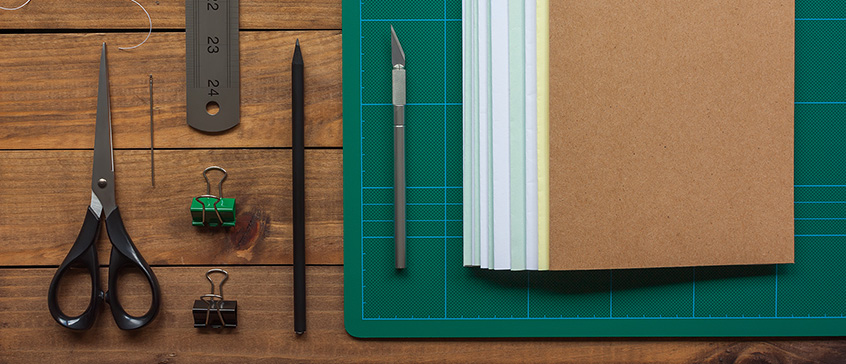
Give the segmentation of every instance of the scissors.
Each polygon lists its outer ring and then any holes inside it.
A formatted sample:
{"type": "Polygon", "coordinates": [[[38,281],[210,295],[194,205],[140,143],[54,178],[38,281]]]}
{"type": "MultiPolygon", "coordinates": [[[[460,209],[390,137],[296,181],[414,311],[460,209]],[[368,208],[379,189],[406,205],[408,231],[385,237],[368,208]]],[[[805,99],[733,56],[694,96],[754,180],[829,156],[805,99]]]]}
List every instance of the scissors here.
{"type": "Polygon", "coordinates": [[[48,304],[51,315],[61,325],[71,329],[82,330],[90,328],[94,323],[100,302],[104,301],[109,305],[115,321],[120,329],[128,330],[141,328],[151,322],[158,313],[160,304],[160,290],[156,277],[131,240],[124,226],[115,198],[114,170],[106,46],[103,42],[100,64],[92,181],[91,201],[80,232],[70,251],[55,273],[48,291],[48,304]],[[73,317],[64,314],[58,304],[56,294],[60,281],[70,267],[79,267],[87,269],[91,279],[91,297],[88,307],[81,315],[73,317]],[[145,276],[151,288],[152,302],[148,312],[138,317],[129,315],[121,304],[118,293],[118,278],[123,268],[138,268],[145,276]],[[98,237],[100,221],[103,217],[112,246],[110,257],[108,284],[109,291],[103,292],[99,286],[99,266],[95,243],[98,237]]]}

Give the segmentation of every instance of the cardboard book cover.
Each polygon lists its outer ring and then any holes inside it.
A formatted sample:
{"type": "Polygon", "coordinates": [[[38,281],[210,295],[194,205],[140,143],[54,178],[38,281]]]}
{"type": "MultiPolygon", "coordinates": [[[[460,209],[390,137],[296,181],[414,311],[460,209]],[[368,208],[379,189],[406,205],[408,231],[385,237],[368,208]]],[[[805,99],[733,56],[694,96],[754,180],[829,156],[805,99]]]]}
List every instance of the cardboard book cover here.
{"type": "Polygon", "coordinates": [[[549,102],[550,270],[629,268],[788,263],[793,262],[794,224],[793,196],[794,166],[794,1],[773,0],[633,1],[609,0],[550,1],[549,11],[550,41],[549,102]]]}

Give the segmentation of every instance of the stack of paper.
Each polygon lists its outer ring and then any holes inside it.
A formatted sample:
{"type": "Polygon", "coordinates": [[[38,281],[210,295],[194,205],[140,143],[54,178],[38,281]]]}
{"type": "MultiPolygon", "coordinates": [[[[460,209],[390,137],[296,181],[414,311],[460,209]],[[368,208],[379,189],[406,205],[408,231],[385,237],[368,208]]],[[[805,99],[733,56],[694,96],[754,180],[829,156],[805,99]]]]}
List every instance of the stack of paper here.
{"type": "Polygon", "coordinates": [[[464,265],[501,270],[547,270],[602,269],[789,263],[793,261],[793,216],[794,4],[792,0],[705,0],[692,2],[665,0],[557,0],[463,0],[464,112],[464,265]]]}
{"type": "Polygon", "coordinates": [[[545,171],[546,152],[546,129],[545,103],[539,103],[539,96],[547,93],[546,77],[548,36],[546,22],[545,4],[541,1],[529,0],[502,1],[480,0],[463,0],[463,22],[464,202],[464,265],[501,270],[535,270],[548,268],[548,234],[539,235],[548,219],[542,212],[546,206],[539,206],[539,196],[545,196],[545,171]]]}

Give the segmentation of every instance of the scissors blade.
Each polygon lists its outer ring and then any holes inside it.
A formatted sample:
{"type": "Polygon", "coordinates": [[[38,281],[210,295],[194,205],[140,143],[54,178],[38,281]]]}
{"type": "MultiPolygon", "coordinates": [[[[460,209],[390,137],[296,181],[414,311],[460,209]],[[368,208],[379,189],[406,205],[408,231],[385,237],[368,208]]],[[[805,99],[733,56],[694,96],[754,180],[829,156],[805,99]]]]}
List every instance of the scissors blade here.
{"type": "Polygon", "coordinates": [[[391,34],[392,56],[392,65],[395,66],[399,65],[403,67],[405,66],[405,55],[401,45],[394,30],[393,26],[391,26],[391,34]]]}
{"type": "Polygon", "coordinates": [[[116,207],[114,189],[114,170],[109,90],[108,67],[106,53],[106,44],[103,43],[101,52],[96,119],[94,155],[92,174],[92,199],[90,207],[99,219],[101,210],[108,217],[116,207]]]}

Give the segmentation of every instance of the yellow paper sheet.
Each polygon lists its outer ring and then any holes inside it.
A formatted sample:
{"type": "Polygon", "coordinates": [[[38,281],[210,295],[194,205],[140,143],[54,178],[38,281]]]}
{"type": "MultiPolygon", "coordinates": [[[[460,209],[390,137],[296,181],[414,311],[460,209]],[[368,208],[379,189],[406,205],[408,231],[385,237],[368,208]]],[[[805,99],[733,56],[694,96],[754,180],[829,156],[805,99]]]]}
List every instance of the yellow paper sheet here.
{"type": "Polygon", "coordinates": [[[537,115],[538,157],[538,270],[549,270],[549,139],[548,135],[549,129],[549,20],[548,12],[549,8],[549,0],[537,0],[537,87],[537,99],[538,111],[537,115]]]}

